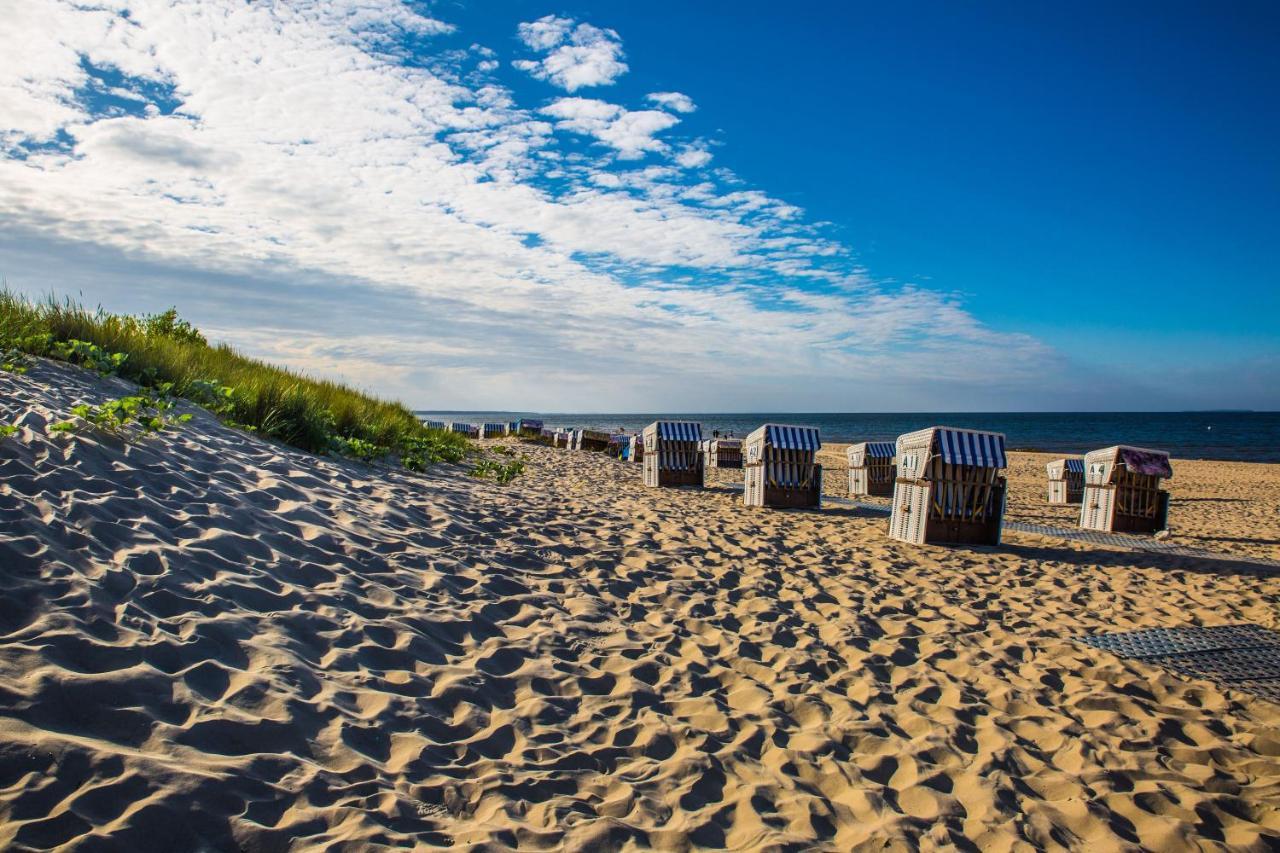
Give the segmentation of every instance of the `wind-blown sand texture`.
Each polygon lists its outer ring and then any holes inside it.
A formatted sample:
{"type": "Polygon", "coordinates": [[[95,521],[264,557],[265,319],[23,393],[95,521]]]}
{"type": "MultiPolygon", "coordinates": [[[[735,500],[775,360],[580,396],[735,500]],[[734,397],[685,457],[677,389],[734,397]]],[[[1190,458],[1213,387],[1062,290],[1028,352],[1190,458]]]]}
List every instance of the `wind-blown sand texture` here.
{"type": "MultiPolygon", "coordinates": [[[[49,439],[44,428],[80,400],[100,400],[116,383],[43,361],[27,377],[0,373],[0,416],[24,429],[0,444],[0,847],[145,850],[368,849],[382,844],[534,849],[839,849],[955,845],[973,849],[1274,849],[1280,842],[1280,706],[1073,643],[1078,634],[1158,626],[1249,621],[1277,629],[1280,578],[1233,565],[1109,550],[1014,534],[1002,548],[913,547],[887,540],[884,517],[836,507],[817,512],[745,510],[738,492],[646,490],[637,467],[592,454],[529,447],[530,472],[506,487],[470,478],[456,466],[419,475],[309,457],[232,431],[203,413],[176,432],[134,444],[91,435],[49,439]]],[[[1218,518],[1249,549],[1242,517],[1265,517],[1280,493],[1274,467],[1178,463],[1176,525],[1211,535],[1188,520],[1198,497],[1246,501],[1218,518]]],[[[1015,455],[1015,490],[1031,485],[1039,457],[1015,455]]],[[[1035,491],[1016,499],[1015,510],[1045,513],[1035,491]]]]}

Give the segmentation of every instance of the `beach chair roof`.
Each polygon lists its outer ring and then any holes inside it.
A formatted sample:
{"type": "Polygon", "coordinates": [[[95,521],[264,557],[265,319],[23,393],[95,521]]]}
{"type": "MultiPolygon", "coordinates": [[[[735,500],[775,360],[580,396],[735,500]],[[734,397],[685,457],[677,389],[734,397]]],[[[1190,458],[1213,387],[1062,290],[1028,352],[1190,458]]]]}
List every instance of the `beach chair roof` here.
{"type": "Polygon", "coordinates": [[[621,433],[610,435],[609,440],[609,444],[627,444],[631,440],[632,436],[621,433]]]}
{"type": "Polygon", "coordinates": [[[486,431],[491,429],[498,430],[502,430],[507,428],[507,424],[503,423],[485,423],[483,426],[486,431]]]}
{"type": "Polygon", "coordinates": [[[748,435],[746,440],[748,444],[763,442],[767,445],[779,449],[816,451],[821,448],[819,430],[811,427],[773,424],[765,424],[748,435]]]}
{"type": "Polygon", "coordinates": [[[727,449],[740,448],[742,443],[740,439],[732,438],[718,438],[711,441],[711,446],[716,449],[723,448],[727,449]]]}
{"type": "Polygon", "coordinates": [[[1084,458],[1084,464],[1105,463],[1112,463],[1125,466],[1130,472],[1170,479],[1173,475],[1169,454],[1165,451],[1124,445],[1118,445],[1089,452],[1084,458]]]}
{"type": "Polygon", "coordinates": [[[519,428],[542,429],[544,425],[544,421],[537,419],[529,419],[525,418],[517,422],[519,428]]]}
{"type": "Polygon", "coordinates": [[[848,446],[846,453],[851,459],[854,455],[860,454],[872,458],[893,458],[896,454],[896,446],[894,442],[862,442],[848,446]]]}
{"type": "Polygon", "coordinates": [[[896,442],[898,456],[911,449],[924,449],[938,454],[946,464],[972,465],[981,467],[1006,468],[1005,435],[1000,433],[938,426],[901,435],[896,442]]]}
{"type": "Polygon", "coordinates": [[[611,435],[607,431],[587,429],[579,430],[581,437],[602,441],[607,441],[611,439],[611,435]]]}
{"type": "Polygon", "coordinates": [[[701,424],[697,422],[677,421],[655,421],[645,428],[643,433],[647,436],[655,433],[660,440],[700,442],[701,438],[701,424]]]}

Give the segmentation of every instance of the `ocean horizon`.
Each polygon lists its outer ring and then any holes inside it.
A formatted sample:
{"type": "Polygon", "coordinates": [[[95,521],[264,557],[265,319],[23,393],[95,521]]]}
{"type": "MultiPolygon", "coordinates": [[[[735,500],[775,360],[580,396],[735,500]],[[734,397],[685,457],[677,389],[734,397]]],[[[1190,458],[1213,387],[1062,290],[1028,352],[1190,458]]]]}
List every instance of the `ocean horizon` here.
{"type": "Polygon", "coordinates": [[[933,425],[946,425],[1003,432],[1009,449],[1077,454],[1115,444],[1129,444],[1164,449],[1176,458],[1263,462],[1280,462],[1280,412],[1238,411],[1124,412],[819,413],[602,413],[507,411],[417,410],[418,416],[435,420],[471,422],[508,422],[523,417],[540,418],[549,426],[635,432],[657,419],[698,421],[709,436],[713,431],[743,437],[763,423],[784,423],[818,428],[825,442],[892,441],[902,434],[933,425]]]}

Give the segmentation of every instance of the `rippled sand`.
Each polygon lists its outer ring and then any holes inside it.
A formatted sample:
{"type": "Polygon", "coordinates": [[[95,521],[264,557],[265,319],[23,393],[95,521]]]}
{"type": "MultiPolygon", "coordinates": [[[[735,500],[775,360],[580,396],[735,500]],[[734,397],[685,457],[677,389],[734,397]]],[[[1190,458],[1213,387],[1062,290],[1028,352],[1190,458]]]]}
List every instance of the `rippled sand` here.
{"type": "MultiPolygon", "coordinates": [[[[100,399],[108,385],[76,370],[42,363],[26,378],[0,373],[0,415],[25,427],[0,447],[0,847],[149,850],[469,845],[516,849],[865,848],[958,845],[985,850],[1030,848],[1273,849],[1280,843],[1280,706],[1073,643],[1078,634],[1156,626],[1249,621],[1279,629],[1280,578],[1236,565],[1098,549],[1015,533],[1002,548],[916,548],[887,540],[884,517],[842,508],[797,513],[743,508],[732,490],[658,491],[643,488],[637,467],[595,455],[528,447],[530,471],[508,487],[471,479],[458,467],[417,475],[313,458],[230,431],[203,414],[176,433],[133,445],[90,436],[50,440],[43,429],[80,399],[100,399]]],[[[1276,556],[1277,466],[1175,462],[1174,542],[1276,556]]],[[[1039,502],[1045,456],[1014,454],[1012,516],[1070,522],[1039,502]]]]}

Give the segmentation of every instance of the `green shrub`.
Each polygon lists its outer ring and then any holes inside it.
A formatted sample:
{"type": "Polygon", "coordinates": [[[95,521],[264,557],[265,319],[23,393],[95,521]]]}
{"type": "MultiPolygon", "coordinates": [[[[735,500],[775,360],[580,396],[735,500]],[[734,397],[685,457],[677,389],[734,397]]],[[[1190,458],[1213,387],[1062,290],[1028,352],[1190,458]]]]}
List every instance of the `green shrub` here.
{"type": "MultiPolygon", "coordinates": [[[[190,413],[174,417],[171,413],[175,403],[168,394],[168,386],[163,386],[152,393],[144,393],[109,400],[99,405],[80,404],[72,409],[73,416],[98,429],[123,436],[132,428],[145,435],[162,431],[173,423],[185,423],[191,419],[190,413]]],[[[74,419],[53,424],[48,428],[54,432],[74,432],[81,426],[74,419]]]]}
{"type": "Polygon", "coordinates": [[[59,358],[103,372],[114,373],[147,387],[169,382],[173,394],[203,405],[227,423],[317,454],[334,453],[336,439],[363,452],[367,445],[385,449],[384,455],[399,457],[405,467],[418,470],[436,461],[461,461],[473,448],[466,437],[446,431],[429,430],[403,405],[378,399],[339,383],[320,380],[243,356],[228,345],[209,345],[203,335],[174,310],[141,318],[88,310],[70,301],[33,301],[0,289],[0,351],[59,358]]]}
{"type": "Polygon", "coordinates": [[[484,478],[491,476],[500,484],[507,484],[524,471],[525,465],[524,460],[515,460],[505,463],[490,459],[482,459],[474,465],[470,473],[473,477],[484,478]]]}

